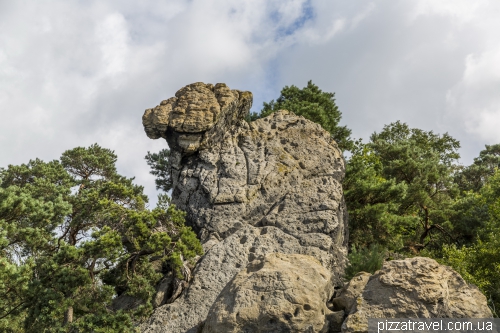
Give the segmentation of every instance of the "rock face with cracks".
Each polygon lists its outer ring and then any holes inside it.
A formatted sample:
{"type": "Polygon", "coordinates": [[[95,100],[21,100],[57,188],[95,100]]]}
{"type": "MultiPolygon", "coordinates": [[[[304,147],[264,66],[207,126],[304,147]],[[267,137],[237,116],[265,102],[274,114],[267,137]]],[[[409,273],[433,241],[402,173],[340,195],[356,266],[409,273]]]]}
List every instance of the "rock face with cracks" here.
{"type": "Polygon", "coordinates": [[[195,332],[206,319],[209,309],[223,289],[238,273],[259,256],[272,253],[301,254],[313,256],[331,275],[328,279],[332,285],[339,282],[345,265],[347,238],[347,216],[341,185],[345,170],[343,157],[331,135],[319,125],[285,110],[279,111],[265,118],[249,123],[244,120],[250,109],[252,101],[252,93],[229,89],[225,84],[194,83],[179,90],[174,97],[162,102],[156,108],[145,110],[143,124],[148,137],[155,139],[162,137],[166,139],[171,150],[170,162],[173,185],[172,201],[181,209],[187,212],[187,222],[199,235],[206,253],[200,260],[194,270],[192,283],[174,303],[159,307],[148,321],[141,326],[142,330],[149,333],[172,332],[195,332]]]}
{"type": "Polygon", "coordinates": [[[310,256],[294,254],[288,255],[277,253],[272,253],[254,261],[238,273],[219,295],[210,310],[203,329],[203,333],[217,333],[221,332],[234,333],[271,332],[275,333],[284,332],[328,332],[330,324],[327,318],[333,314],[326,306],[334,291],[330,272],[326,269],[316,260],[310,256]]]}

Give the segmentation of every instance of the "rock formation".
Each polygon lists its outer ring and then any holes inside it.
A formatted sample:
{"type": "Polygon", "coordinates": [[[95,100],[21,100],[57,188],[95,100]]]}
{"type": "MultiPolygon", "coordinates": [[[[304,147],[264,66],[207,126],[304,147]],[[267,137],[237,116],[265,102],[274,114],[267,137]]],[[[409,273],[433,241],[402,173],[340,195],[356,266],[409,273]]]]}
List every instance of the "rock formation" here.
{"type": "Polygon", "coordinates": [[[382,269],[371,275],[367,273],[358,273],[340,293],[339,297],[333,300],[333,305],[338,309],[342,308],[349,314],[342,327],[342,332],[368,332],[368,318],[492,318],[492,313],[488,307],[486,298],[476,287],[465,282],[462,277],[448,266],[440,265],[433,259],[422,257],[416,257],[403,260],[396,260],[385,262],[382,269]]]}
{"type": "Polygon", "coordinates": [[[367,283],[372,275],[366,272],[359,272],[338,292],[336,296],[332,301],[331,307],[336,310],[343,311],[347,314],[349,314],[356,304],[357,298],[362,294],[365,287],[367,283]]]}
{"type": "Polygon", "coordinates": [[[156,108],[145,110],[143,124],[148,137],[155,139],[162,137],[166,139],[171,150],[171,175],[173,183],[172,201],[181,209],[187,211],[187,222],[199,234],[206,252],[194,270],[192,283],[174,303],[158,307],[149,321],[141,327],[147,333],[174,332],[195,332],[199,324],[205,320],[211,306],[222,290],[238,272],[259,256],[275,252],[310,255],[331,273],[330,283],[339,283],[345,264],[347,237],[347,219],[341,184],[344,174],[344,159],[331,135],[319,125],[287,111],[280,111],[249,124],[244,120],[252,104],[252,93],[229,89],[225,84],[213,85],[195,82],[179,90],[174,97],[162,102],[156,108]]]}
{"type": "Polygon", "coordinates": [[[300,255],[286,255],[278,253],[273,253],[254,261],[238,273],[235,277],[222,291],[211,308],[203,329],[203,333],[214,333],[225,332],[229,333],[252,332],[328,332],[330,324],[327,318],[333,313],[325,306],[333,294],[334,289],[331,279],[331,273],[316,260],[310,256],[300,255]]]}
{"type": "Polygon", "coordinates": [[[173,187],[172,202],[187,213],[187,223],[198,233],[205,251],[192,272],[193,280],[172,288],[173,277],[166,276],[157,288],[154,314],[140,326],[144,333],[275,332],[367,332],[367,316],[383,318],[491,317],[485,298],[474,286],[469,285],[452,269],[427,258],[415,258],[386,262],[381,270],[373,274],[359,273],[331,299],[334,286],[341,285],[347,250],[347,219],[341,183],[344,175],[344,160],[334,140],[321,126],[284,110],[250,123],[244,120],[252,104],[252,93],[229,89],[225,84],[194,83],[179,90],[176,95],[144,113],[143,124],[149,138],[165,138],[171,150],[170,162],[173,187]],[[174,303],[162,305],[167,297],[174,303]]]}

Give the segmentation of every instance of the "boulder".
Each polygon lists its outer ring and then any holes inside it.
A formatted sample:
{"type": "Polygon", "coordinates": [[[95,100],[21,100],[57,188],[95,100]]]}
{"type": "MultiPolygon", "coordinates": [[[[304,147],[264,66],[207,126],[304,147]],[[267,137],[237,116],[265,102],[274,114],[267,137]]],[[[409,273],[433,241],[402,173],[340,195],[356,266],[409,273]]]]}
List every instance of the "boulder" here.
{"type": "MultiPolygon", "coordinates": [[[[491,318],[492,314],[487,305],[486,297],[480,292],[478,288],[465,282],[461,276],[450,267],[438,264],[435,260],[423,257],[408,258],[410,259],[388,261],[384,263],[383,268],[370,277],[356,301],[342,327],[342,332],[368,332],[368,318],[491,318]]],[[[356,276],[352,280],[361,278],[356,276]]]]}
{"type": "Polygon", "coordinates": [[[252,93],[229,89],[225,84],[195,83],[182,88],[175,96],[162,102],[156,107],[145,111],[142,122],[149,138],[165,138],[171,150],[170,163],[173,186],[172,201],[179,208],[187,212],[186,221],[198,234],[206,252],[194,269],[192,282],[174,303],[160,306],[149,320],[140,327],[147,333],[178,332],[196,332],[199,323],[204,321],[212,304],[229,281],[250,262],[258,256],[278,252],[290,254],[306,254],[316,258],[332,275],[331,284],[341,283],[346,260],[348,233],[346,212],[341,183],[345,173],[344,159],[335,141],[321,126],[285,110],[279,111],[265,118],[249,123],[244,120],[250,109],[252,101],[252,93]]]}
{"type": "Polygon", "coordinates": [[[206,319],[210,308],[226,285],[242,270],[251,262],[269,253],[302,254],[316,258],[323,267],[329,263],[330,257],[328,253],[315,246],[303,246],[298,239],[273,226],[257,228],[249,225],[244,227],[225,239],[219,241],[212,239],[210,248],[197,264],[193,272],[194,277],[189,287],[175,302],[161,306],[156,309],[152,317],[141,325],[141,330],[146,333],[181,332],[195,333],[198,329],[198,325],[206,319]]]}
{"type": "Polygon", "coordinates": [[[328,332],[329,322],[325,317],[333,313],[326,307],[326,302],[333,295],[332,275],[317,260],[310,256],[294,254],[290,255],[275,253],[261,257],[252,262],[244,269],[239,272],[226,286],[219,295],[210,310],[203,328],[203,333],[216,333],[225,332],[229,333],[258,332],[264,333],[295,332],[328,332]]]}
{"type": "Polygon", "coordinates": [[[336,298],[333,299],[332,304],[332,308],[335,310],[342,310],[349,314],[356,303],[357,299],[362,293],[368,281],[372,275],[366,272],[359,272],[337,293],[336,298]]]}

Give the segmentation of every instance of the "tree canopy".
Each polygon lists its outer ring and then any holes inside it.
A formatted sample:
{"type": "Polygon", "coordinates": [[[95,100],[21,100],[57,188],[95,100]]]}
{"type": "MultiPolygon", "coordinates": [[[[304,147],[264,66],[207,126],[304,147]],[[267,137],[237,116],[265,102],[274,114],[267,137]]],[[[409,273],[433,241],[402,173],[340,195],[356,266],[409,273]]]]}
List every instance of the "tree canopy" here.
{"type": "Polygon", "coordinates": [[[366,246],[374,242],[396,249],[404,245],[413,249],[419,250],[443,237],[452,238],[450,220],[453,213],[453,200],[458,194],[457,187],[453,180],[458,154],[459,142],[447,134],[441,135],[412,128],[402,122],[396,122],[384,127],[382,131],[371,136],[370,142],[354,152],[347,165],[347,172],[345,186],[347,206],[350,210],[352,235],[351,242],[366,246]]]}
{"type": "Polygon", "coordinates": [[[64,152],[59,160],[47,162],[36,159],[21,165],[11,165],[0,171],[0,330],[7,332],[134,332],[133,322],[149,314],[152,309],[151,301],[155,291],[154,287],[163,275],[162,266],[172,270],[181,279],[183,260],[189,260],[202,253],[201,245],[192,231],[184,225],[184,213],[174,207],[166,196],[160,197],[159,206],[152,210],[146,208],[147,197],[143,193],[143,188],[133,183],[134,179],[118,175],[115,165],[117,157],[112,151],[95,144],[87,148],[80,147],[64,152]],[[113,297],[127,295],[140,299],[140,306],[128,311],[113,311],[113,297]],[[153,265],[154,261],[162,263],[159,269],[153,265]]]}
{"type": "Polygon", "coordinates": [[[169,149],[163,149],[156,153],[152,153],[148,151],[145,157],[147,164],[151,167],[150,173],[156,177],[155,179],[156,189],[159,189],[165,192],[165,193],[171,190],[172,186],[172,182],[171,178],[169,161],[170,151],[169,149]]]}
{"type": "Polygon", "coordinates": [[[475,229],[476,233],[475,241],[467,244],[448,244],[444,246],[438,258],[443,263],[451,266],[459,272],[467,281],[476,285],[485,293],[491,308],[497,318],[500,314],[500,201],[500,170],[496,168],[491,176],[487,178],[482,187],[475,193],[469,192],[468,195],[474,195],[474,203],[484,211],[481,215],[481,225],[475,229]]]}
{"type": "Polygon", "coordinates": [[[479,191],[481,188],[494,173],[496,168],[500,168],[500,143],[495,145],[486,145],[484,150],[480,152],[478,157],[475,158],[473,164],[464,168],[456,175],[456,181],[462,191],[466,191],[470,190],[475,191],[479,191]]]}

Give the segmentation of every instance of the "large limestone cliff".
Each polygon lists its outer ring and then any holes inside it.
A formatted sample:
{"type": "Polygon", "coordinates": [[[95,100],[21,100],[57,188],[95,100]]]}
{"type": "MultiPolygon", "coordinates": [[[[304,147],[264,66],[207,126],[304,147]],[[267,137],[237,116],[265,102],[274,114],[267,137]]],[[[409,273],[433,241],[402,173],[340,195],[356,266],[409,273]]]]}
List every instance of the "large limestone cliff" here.
{"type": "Polygon", "coordinates": [[[271,253],[311,255],[332,275],[326,279],[332,284],[339,283],[345,264],[347,240],[347,219],[341,183],[344,176],[344,159],[331,135],[319,125],[284,110],[249,124],[244,119],[252,105],[252,93],[229,89],[225,84],[194,83],[179,90],[176,95],[144,113],[143,124],[147,134],[151,139],[165,138],[171,150],[171,175],[173,183],[172,201],[181,209],[187,211],[187,221],[199,235],[206,253],[195,266],[191,283],[176,301],[159,307],[150,319],[141,327],[144,332],[196,332],[205,320],[210,308],[226,285],[248,264],[271,253]]]}

